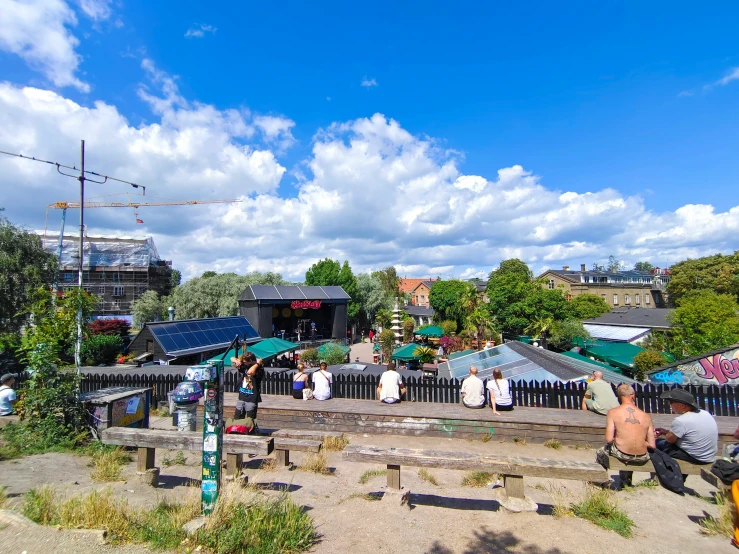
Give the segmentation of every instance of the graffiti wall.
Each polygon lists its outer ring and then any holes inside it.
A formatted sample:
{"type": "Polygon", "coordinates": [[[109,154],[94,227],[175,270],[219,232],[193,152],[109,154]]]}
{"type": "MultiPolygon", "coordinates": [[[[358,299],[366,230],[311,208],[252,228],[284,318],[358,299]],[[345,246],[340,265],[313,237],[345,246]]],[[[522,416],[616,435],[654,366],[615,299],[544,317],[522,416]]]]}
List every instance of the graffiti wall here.
{"type": "Polygon", "coordinates": [[[683,364],[649,375],[649,381],[655,384],[702,385],[724,385],[739,386],[739,349],[733,349],[728,351],[710,356],[687,364],[683,364]]]}

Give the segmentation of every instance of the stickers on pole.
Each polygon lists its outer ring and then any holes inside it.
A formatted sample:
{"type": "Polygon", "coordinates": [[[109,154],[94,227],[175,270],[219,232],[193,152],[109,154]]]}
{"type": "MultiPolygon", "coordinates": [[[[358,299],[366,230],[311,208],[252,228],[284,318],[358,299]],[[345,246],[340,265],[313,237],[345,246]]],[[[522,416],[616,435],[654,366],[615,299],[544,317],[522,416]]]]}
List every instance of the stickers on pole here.
{"type": "Polygon", "coordinates": [[[205,378],[203,441],[202,477],[201,496],[203,512],[207,515],[215,508],[220,484],[221,472],[222,443],[223,387],[223,362],[219,361],[206,367],[197,366],[189,369],[194,374],[205,378]]]}

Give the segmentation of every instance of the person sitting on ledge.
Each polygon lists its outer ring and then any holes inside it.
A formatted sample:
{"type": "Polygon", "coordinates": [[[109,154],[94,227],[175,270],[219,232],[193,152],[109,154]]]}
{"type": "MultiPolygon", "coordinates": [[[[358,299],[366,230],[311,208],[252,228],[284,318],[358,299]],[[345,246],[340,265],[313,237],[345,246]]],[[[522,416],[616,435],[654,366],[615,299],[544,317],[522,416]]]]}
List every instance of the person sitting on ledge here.
{"type": "Polygon", "coordinates": [[[391,361],[387,365],[387,369],[382,375],[377,390],[380,402],[392,404],[400,402],[402,397],[406,393],[406,389],[401,377],[397,372],[395,363],[391,361]]]}
{"type": "Polygon", "coordinates": [[[312,379],[313,381],[313,398],[321,401],[331,399],[331,388],[333,376],[330,372],[327,371],[327,363],[324,361],[320,361],[319,370],[313,373],[312,379]]]}
{"type": "Polygon", "coordinates": [[[661,398],[669,400],[671,409],[677,416],[673,421],[669,430],[662,428],[655,429],[655,434],[657,438],[656,447],[676,460],[681,460],[696,464],[710,464],[714,463],[718,449],[718,428],[715,420],[709,412],[700,409],[693,395],[685,389],[676,388],[662,393],[661,398]]]}
{"type": "MultiPolygon", "coordinates": [[[[635,392],[632,386],[623,383],[616,389],[621,405],[608,411],[606,418],[606,446],[597,451],[595,459],[608,470],[609,466],[607,456],[612,456],[627,465],[641,466],[647,463],[650,459],[647,448],[655,448],[654,428],[651,417],[636,406],[635,401],[635,392]]],[[[619,471],[621,485],[632,486],[633,471],[619,471]]]]}
{"type": "Polygon", "coordinates": [[[603,380],[603,374],[599,371],[594,371],[592,375],[592,380],[588,385],[582,403],[582,410],[588,410],[601,415],[606,415],[609,410],[619,406],[619,402],[614,394],[610,384],[603,380]]]}
{"type": "Polygon", "coordinates": [[[469,376],[463,380],[460,391],[462,402],[467,408],[478,409],[483,408],[485,403],[485,391],[483,382],[477,377],[478,370],[476,366],[471,366],[469,372],[469,376]]]}

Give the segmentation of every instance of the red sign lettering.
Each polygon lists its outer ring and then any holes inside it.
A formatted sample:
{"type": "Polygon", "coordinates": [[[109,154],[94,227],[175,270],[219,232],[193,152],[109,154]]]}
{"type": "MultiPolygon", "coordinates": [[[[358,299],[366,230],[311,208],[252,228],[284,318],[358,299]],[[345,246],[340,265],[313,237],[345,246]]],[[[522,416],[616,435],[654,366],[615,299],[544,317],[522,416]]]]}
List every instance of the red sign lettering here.
{"type": "Polygon", "coordinates": [[[318,309],[321,307],[322,301],[311,301],[308,300],[304,301],[291,301],[291,309],[318,309]]]}

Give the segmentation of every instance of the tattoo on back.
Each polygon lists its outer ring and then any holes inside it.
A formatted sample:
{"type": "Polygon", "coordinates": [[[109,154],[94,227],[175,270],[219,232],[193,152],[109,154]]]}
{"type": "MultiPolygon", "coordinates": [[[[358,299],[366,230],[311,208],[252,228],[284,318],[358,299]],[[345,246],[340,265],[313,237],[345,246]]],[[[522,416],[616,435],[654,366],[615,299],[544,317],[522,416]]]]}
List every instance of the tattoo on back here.
{"type": "Polygon", "coordinates": [[[625,422],[635,424],[640,424],[640,421],[634,417],[635,409],[630,407],[625,408],[629,412],[629,416],[630,417],[626,418],[625,422]]]}

